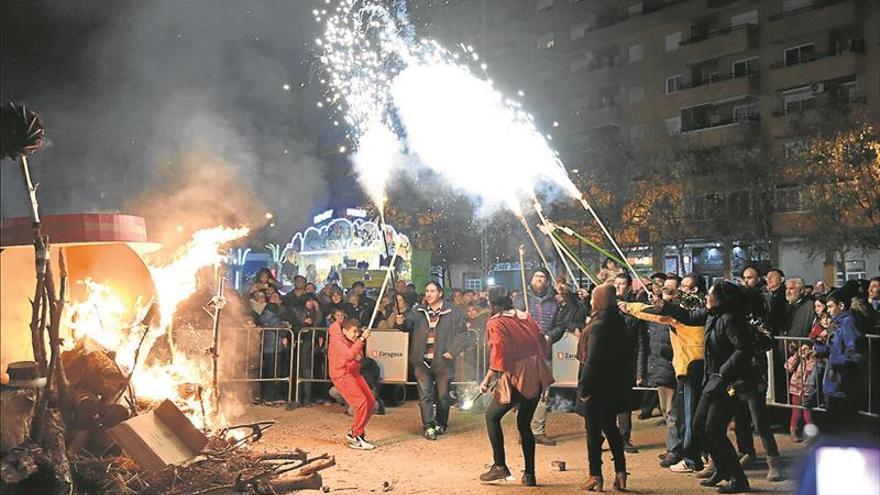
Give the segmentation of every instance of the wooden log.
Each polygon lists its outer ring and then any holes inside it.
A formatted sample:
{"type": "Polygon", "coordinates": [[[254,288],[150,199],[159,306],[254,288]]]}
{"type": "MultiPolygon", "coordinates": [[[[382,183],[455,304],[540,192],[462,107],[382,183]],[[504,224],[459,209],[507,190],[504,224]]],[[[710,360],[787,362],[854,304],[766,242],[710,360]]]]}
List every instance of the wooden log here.
{"type": "Polygon", "coordinates": [[[45,425],[40,440],[44,455],[37,463],[41,470],[51,477],[53,484],[53,493],[60,495],[69,495],[73,487],[71,468],[67,454],[67,443],[65,438],[66,426],[60,412],[56,409],[47,410],[45,425]]]}
{"type": "Polygon", "coordinates": [[[127,381],[125,376],[107,352],[103,349],[89,350],[83,345],[77,345],[74,349],[61,353],[62,366],[66,372],[69,385],[80,389],[88,391],[99,396],[103,399],[113,399],[126,385],[127,381]]]}
{"type": "Polygon", "coordinates": [[[3,387],[0,391],[0,431],[0,452],[5,452],[25,442],[30,434],[32,422],[34,417],[37,394],[36,390],[23,388],[3,387]]]}
{"type": "Polygon", "coordinates": [[[5,452],[0,457],[0,493],[6,493],[7,487],[14,485],[36,474],[39,470],[37,463],[37,459],[42,453],[42,449],[35,443],[29,441],[5,452]]]}
{"type": "Polygon", "coordinates": [[[323,482],[321,475],[315,472],[305,476],[294,476],[281,478],[273,480],[269,483],[273,491],[279,495],[283,495],[295,492],[301,490],[316,490],[321,489],[323,482]]]}
{"type": "Polygon", "coordinates": [[[324,459],[319,459],[298,469],[291,471],[291,476],[305,476],[313,474],[330,467],[335,466],[335,456],[330,456],[324,459]]]}

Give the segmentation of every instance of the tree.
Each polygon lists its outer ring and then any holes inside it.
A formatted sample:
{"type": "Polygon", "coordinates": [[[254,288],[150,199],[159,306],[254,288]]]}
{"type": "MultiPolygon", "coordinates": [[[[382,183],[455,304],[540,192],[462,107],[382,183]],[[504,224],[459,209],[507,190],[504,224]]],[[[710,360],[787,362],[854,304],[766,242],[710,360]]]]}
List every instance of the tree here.
{"type": "Polygon", "coordinates": [[[851,248],[880,249],[880,129],[873,125],[861,122],[848,129],[841,130],[829,137],[817,137],[809,142],[803,156],[803,165],[800,169],[799,180],[806,185],[803,191],[804,202],[810,213],[801,220],[805,238],[814,249],[828,251],[839,251],[851,248]]]}

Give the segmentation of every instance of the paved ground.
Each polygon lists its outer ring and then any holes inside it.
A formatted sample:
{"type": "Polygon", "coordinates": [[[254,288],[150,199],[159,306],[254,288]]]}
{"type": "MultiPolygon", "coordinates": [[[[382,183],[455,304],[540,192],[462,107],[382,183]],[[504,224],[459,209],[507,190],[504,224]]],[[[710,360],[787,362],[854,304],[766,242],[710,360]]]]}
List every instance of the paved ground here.
{"type": "MultiPolygon", "coordinates": [[[[491,452],[482,415],[453,410],[449,434],[434,442],[422,439],[416,403],[411,401],[401,407],[389,408],[387,416],[375,416],[368,427],[368,438],[380,447],[368,452],[350,450],[343,442],[343,437],[350,425],[350,418],[344,415],[339,405],[314,406],[287,412],[283,407],[250,406],[243,420],[273,419],[278,422],[254,448],[269,450],[298,447],[315,454],[326,452],[336,456],[338,466],[323,472],[325,484],[332,493],[381,493],[385,481],[392,484],[394,494],[493,494],[510,493],[535,494],[567,494],[580,492],[587,476],[583,425],[578,416],[570,413],[551,413],[547,431],[560,441],[556,447],[537,446],[537,478],[540,486],[533,488],[524,487],[517,481],[483,486],[477,477],[491,461],[491,452]],[[567,471],[559,472],[550,468],[553,460],[566,460],[567,471]]],[[[633,440],[641,452],[627,456],[630,491],[642,494],[715,494],[716,490],[700,487],[693,475],[673,473],[657,465],[657,457],[665,438],[665,428],[657,426],[658,418],[635,422],[633,440]]],[[[792,493],[794,483],[770,483],[765,480],[766,468],[762,461],[759,467],[748,472],[754,493],[792,493]]],[[[510,413],[505,419],[505,437],[509,465],[518,477],[522,464],[513,417],[510,413]]],[[[796,463],[805,447],[792,445],[787,436],[776,435],[783,456],[789,465],[796,463]]],[[[610,453],[606,452],[604,468],[608,492],[613,474],[610,453]]],[[[755,438],[759,456],[763,455],[760,440],[755,438]]]]}

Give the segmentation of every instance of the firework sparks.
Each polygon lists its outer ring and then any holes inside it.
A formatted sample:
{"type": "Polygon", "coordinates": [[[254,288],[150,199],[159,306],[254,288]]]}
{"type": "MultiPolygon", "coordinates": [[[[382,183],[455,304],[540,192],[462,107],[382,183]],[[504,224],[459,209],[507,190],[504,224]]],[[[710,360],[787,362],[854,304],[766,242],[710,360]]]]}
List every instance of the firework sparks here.
{"type": "Polygon", "coordinates": [[[573,198],[580,198],[580,193],[568,177],[556,153],[519,102],[506,97],[493,86],[490,79],[478,75],[457,60],[466,60],[485,72],[485,65],[471,46],[461,46],[461,53],[453,53],[431,39],[415,39],[413,25],[408,21],[403,1],[341,0],[333,10],[314,10],[315,21],[325,23],[324,36],[316,42],[322,53],[321,60],[327,73],[328,91],[322,103],[330,106],[348,126],[354,152],[353,161],[363,187],[377,206],[382,209],[385,187],[393,171],[402,161],[395,159],[404,149],[422,165],[439,174],[458,189],[478,199],[483,208],[490,211],[500,206],[516,211],[520,200],[530,198],[537,186],[551,183],[573,198]]]}

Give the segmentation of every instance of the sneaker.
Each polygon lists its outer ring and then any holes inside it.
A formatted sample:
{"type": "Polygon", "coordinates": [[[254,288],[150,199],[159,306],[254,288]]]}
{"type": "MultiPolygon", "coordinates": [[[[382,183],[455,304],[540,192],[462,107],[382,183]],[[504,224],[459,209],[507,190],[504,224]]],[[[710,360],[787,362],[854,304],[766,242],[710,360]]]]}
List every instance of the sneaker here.
{"type": "Polygon", "coordinates": [[[533,473],[524,473],[522,477],[521,482],[524,486],[537,486],[535,474],[533,473]]]}
{"type": "Polygon", "coordinates": [[[349,447],[353,449],[362,450],[371,450],[375,449],[375,445],[368,442],[363,435],[353,437],[353,441],[349,442],[349,447]]]}
{"type": "Polygon", "coordinates": [[[436,436],[440,436],[445,435],[448,427],[439,425],[434,428],[436,436]]]}
{"type": "Polygon", "coordinates": [[[785,481],[786,477],[781,465],[780,457],[768,457],[767,461],[768,469],[768,473],[766,479],[771,482],[778,482],[785,481]]]}
{"type": "Polygon", "coordinates": [[[714,475],[716,471],[715,469],[714,462],[710,460],[710,461],[705,464],[704,468],[700,470],[695,473],[695,477],[699,479],[706,479],[710,478],[714,475]]]}
{"type": "Polygon", "coordinates": [[[634,454],[639,453],[639,451],[630,441],[626,441],[624,444],[623,449],[625,453],[634,454]]]}
{"type": "Polygon", "coordinates": [[[734,478],[718,486],[718,493],[727,494],[745,493],[750,491],[750,486],[747,478],[734,478]]]}
{"type": "Polygon", "coordinates": [[[437,438],[437,433],[435,427],[426,427],[424,430],[424,435],[426,439],[431,440],[436,440],[437,438]]]}
{"type": "Polygon", "coordinates": [[[682,461],[682,457],[679,455],[674,453],[670,453],[659,463],[660,467],[668,468],[682,461]]]}
{"type": "Polygon", "coordinates": [[[488,471],[480,475],[480,482],[490,482],[495,481],[502,480],[510,476],[511,474],[509,470],[506,466],[502,466],[492,465],[488,471]]]}
{"type": "Polygon", "coordinates": [[[694,469],[690,467],[684,459],[675,464],[669,466],[670,471],[677,473],[690,473],[694,472],[694,469]]]}
{"type": "Polygon", "coordinates": [[[548,446],[556,446],[557,442],[554,439],[550,438],[544,434],[539,435],[535,435],[535,443],[548,446]]]}
{"type": "Polygon", "coordinates": [[[751,453],[745,453],[740,456],[739,461],[740,464],[743,469],[746,469],[752,466],[756,459],[755,454],[751,453]]]}
{"type": "Polygon", "coordinates": [[[346,433],[346,441],[349,443],[353,442],[355,440],[355,436],[353,434],[352,430],[348,430],[346,433]]]}

